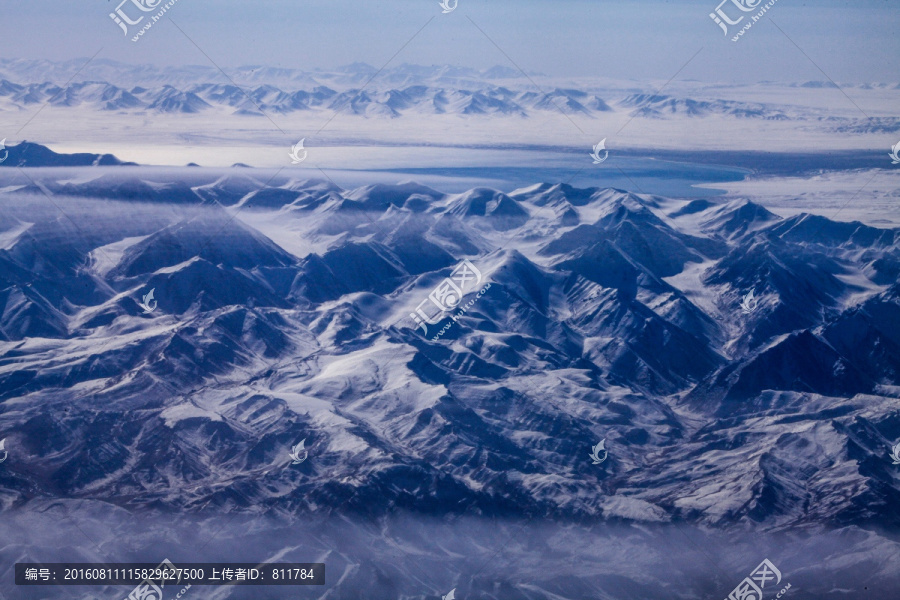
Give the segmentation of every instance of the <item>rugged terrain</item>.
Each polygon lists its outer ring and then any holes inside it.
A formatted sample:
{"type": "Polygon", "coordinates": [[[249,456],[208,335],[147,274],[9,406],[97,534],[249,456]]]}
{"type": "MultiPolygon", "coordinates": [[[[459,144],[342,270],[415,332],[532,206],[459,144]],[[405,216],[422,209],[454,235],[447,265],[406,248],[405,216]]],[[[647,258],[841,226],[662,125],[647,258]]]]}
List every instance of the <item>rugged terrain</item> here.
{"type": "Polygon", "coordinates": [[[4,559],[33,557],[51,533],[22,536],[30,524],[59,514],[98,536],[81,551],[85,560],[112,560],[103,549],[123,552],[121,527],[170,514],[210,533],[210,514],[257,524],[223,531],[222,541],[290,525],[306,536],[303,548],[277,535],[249,544],[260,553],[333,563],[333,598],[379,589],[377,597],[439,597],[455,585],[491,598],[723,597],[767,555],[795,582],[794,598],[867,598],[862,589],[897,589],[900,480],[888,452],[900,439],[900,231],[802,214],[784,219],[752,201],[676,200],[619,190],[540,184],[506,194],[486,187],[451,195],[413,183],[344,190],[329,182],[245,169],[185,169],[147,176],[131,167],[6,170],[0,185],[0,429],[10,456],[0,467],[0,500],[6,518],[4,559]],[[465,259],[483,276],[463,302],[491,284],[462,317],[418,329],[410,314],[465,259]],[[292,466],[289,451],[303,439],[309,459],[292,466]],[[588,454],[603,439],[609,458],[595,466],[588,454]],[[492,559],[516,565],[485,580],[492,559]],[[579,547],[590,555],[583,566],[569,554],[579,547]],[[587,548],[601,538],[619,549],[587,548]],[[154,311],[139,305],[152,289],[154,311]]]}

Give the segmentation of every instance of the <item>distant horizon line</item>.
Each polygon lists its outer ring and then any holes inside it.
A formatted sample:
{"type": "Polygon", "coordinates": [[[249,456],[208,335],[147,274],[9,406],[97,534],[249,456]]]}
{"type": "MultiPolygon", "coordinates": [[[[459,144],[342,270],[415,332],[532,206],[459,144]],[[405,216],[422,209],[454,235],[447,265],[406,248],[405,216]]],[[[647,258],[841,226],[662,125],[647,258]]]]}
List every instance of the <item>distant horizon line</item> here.
{"type": "MultiPolygon", "coordinates": [[[[548,80],[576,80],[593,79],[608,82],[617,82],[633,84],[642,84],[663,79],[653,77],[638,79],[615,77],[585,73],[577,75],[553,75],[537,71],[520,71],[512,67],[499,64],[483,67],[445,63],[441,64],[429,64],[404,62],[397,65],[379,68],[361,60],[334,66],[319,66],[306,68],[279,66],[263,63],[253,63],[237,65],[222,65],[222,70],[241,71],[266,69],[296,74],[373,74],[396,73],[405,69],[432,70],[431,76],[437,75],[440,70],[457,70],[462,77],[484,76],[492,72],[498,73],[485,79],[492,80],[518,80],[536,77],[548,80]]],[[[127,62],[109,58],[99,58],[92,60],[87,56],[60,60],[44,58],[0,57],[0,67],[17,63],[39,63],[58,66],[73,64],[84,65],[84,70],[90,71],[90,65],[105,65],[129,70],[150,69],[159,71],[186,70],[199,70],[218,74],[220,69],[207,65],[191,63],[161,65],[147,62],[127,62]]],[[[827,79],[762,79],[751,82],[732,80],[687,78],[679,80],[679,83],[719,84],[740,87],[769,84],[783,86],[810,84],[821,84],[825,87],[835,87],[835,83],[827,79]]],[[[895,80],[858,80],[837,82],[839,86],[844,85],[857,87],[868,85],[900,87],[900,76],[895,80]]],[[[88,75],[79,78],[76,74],[71,83],[93,81],[88,75]]],[[[6,74],[0,72],[0,79],[6,79],[6,74]]]]}

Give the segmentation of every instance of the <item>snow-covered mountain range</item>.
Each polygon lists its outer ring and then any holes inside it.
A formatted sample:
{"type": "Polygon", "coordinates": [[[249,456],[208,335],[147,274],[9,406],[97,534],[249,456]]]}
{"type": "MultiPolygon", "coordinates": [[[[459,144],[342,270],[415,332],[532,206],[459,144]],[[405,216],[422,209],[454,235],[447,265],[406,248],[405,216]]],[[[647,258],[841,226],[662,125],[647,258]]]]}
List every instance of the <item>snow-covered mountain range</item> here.
{"type": "MultiPolygon", "coordinates": [[[[405,115],[482,115],[527,117],[549,111],[590,117],[609,112],[644,118],[705,117],[715,116],[769,120],[819,121],[833,118],[833,111],[799,104],[798,89],[813,94],[836,89],[831,81],[765,85],[782,91],[786,97],[775,101],[735,98],[742,90],[757,91],[751,86],[720,87],[700,85],[658,94],[629,82],[586,80],[558,81],[538,76],[542,83],[513,69],[497,67],[483,71],[449,66],[435,67],[404,65],[379,71],[370,65],[358,63],[330,71],[307,71],[256,66],[231,69],[225,82],[220,71],[211,67],[185,67],[166,69],[98,60],[77,71],[85,63],[0,59],[0,111],[25,111],[41,103],[60,108],[85,108],[122,113],[159,113],[194,114],[207,111],[246,116],[267,114],[282,115],[305,111],[335,111],[349,115],[396,118],[405,115]],[[64,87],[52,81],[66,81],[75,70],[79,76],[64,87]]],[[[843,133],[900,132],[900,120],[893,113],[872,115],[862,130],[859,115],[831,124],[843,133]]],[[[888,83],[853,87],[882,94],[900,90],[900,84],[888,83]]]]}
{"type": "Polygon", "coordinates": [[[732,101],[698,101],[662,95],[630,94],[617,101],[615,109],[595,93],[576,89],[554,89],[544,92],[481,84],[467,88],[439,87],[432,85],[411,85],[381,89],[348,88],[342,91],[318,84],[302,89],[290,88],[282,89],[268,83],[246,89],[232,84],[202,83],[177,87],[167,84],[148,88],[140,86],[125,88],[103,81],[90,81],[72,84],[64,88],[50,82],[21,84],[0,78],[0,94],[4,110],[27,110],[33,105],[48,104],[55,107],[88,107],[100,111],[173,113],[192,114],[215,109],[229,111],[236,115],[260,115],[266,112],[280,114],[311,110],[332,110],[354,115],[395,118],[407,113],[418,114],[502,115],[525,117],[535,111],[563,111],[585,115],[620,110],[633,115],[661,117],[665,115],[707,116],[715,114],[764,119],[788,119],[779,108],[770,109],[763,104],[732,101]]]}
{"type": "MultiPolygon", "coordinates": [[[[588,526],[556,535],[558,549],[602,523],[653,529],[675,524],[730,535],[805,531],[845,537],[853,554],[840,557],[884,586],[897,572],[870,562],[898,552],[900,478],[887,453],[900,439],[900,231],[804,214],[784,218],[749,200],[675,200],[620,190],[540,184],[506,193],[483,187],[452,195],[411,182],[344,190],[332,183],[246,169],[151,171],[120,165],[116,168],[3,170],[0,188],[0,432],[10,456],[0,468],[0,504],[13,515],[60,500],[74,512],[96,505],[143,513],[202,515],[211,511],[286,519],[472,518],[588,526]],[[472,306],[454,322],[446,315],[423,334],[411,315],[466,259],[483,277],[462,301],[472,306]],[[303,439],[310,458],[292,466],[289,449],[303,439]],[[598,467],[588,456],[601,439],[609,455],[598,467]]],[[[785,554],[819,596],[846,598],[813,574],[821,566],[785,554]]],[[[610,583],[567,571],[566,593],[608,593],[610,583]]],[[[338,594],[380,585],[377,573],[352,571],[338,594]]],[[[406,534],[411,547],[437,561],[451,548],[406,534]]],[[[543,573],[539,592],[484,597],[552,597],[552,575],[543,573]]],[[[484,547],[476,532],[455,531],[458,544],[484,547]]],[[[627,573],[621,588],[638,594],[643,574],[627,573]]],[[[337,546],[317,537],[320,552],[337,552],[337,546]]],[[[18,557],[29,554],[25,543],[6,549],[18,557]]],[[[403,590],[416,578],[405,572],[403,590]]]]}

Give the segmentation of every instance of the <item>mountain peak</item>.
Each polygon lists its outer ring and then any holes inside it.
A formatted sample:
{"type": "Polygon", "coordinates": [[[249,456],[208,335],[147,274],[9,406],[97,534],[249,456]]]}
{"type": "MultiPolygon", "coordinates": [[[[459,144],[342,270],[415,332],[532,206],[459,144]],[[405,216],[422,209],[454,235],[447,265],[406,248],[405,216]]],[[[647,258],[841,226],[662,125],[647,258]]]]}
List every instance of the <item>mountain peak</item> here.
{"type": "Polygon", "coordinates": [[[83,153],[63,154],[54,152],[46,146],[36,143],[23,141],[16,145],[6,146],[9,156],[4,162],[0,163],[0,167],[53,167],[102,166],[116,166],[120,165],[133,166],[137,163],[123,162],[111,154],[100,154],[83,153]]]}

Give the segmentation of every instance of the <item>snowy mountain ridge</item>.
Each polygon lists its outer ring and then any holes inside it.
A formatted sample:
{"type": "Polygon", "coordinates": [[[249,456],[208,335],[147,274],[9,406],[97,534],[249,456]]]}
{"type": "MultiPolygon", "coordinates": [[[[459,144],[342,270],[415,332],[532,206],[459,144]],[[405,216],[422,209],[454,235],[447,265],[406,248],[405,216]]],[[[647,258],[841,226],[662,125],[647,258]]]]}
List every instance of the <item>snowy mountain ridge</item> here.
{"type": "Polygon", "coordinates": [[[257,511],[382,511],[400,505],[415,511],[532,512],[564,518],[601,518],[609,496],[639,500],[657,519],[726,525],[748,520],[773,526],[810,520],[808,501],[789,492],[798,483],[830,502],[816,522],[887,520],[897,483],[882,464],[885,441],[900,434],[895,409],[900,358],[900,290],[896,281],[899,231],[808,216],[781,218],[750,202],[677,201],[616,190],[541,184],[507,194],[486,188],[450,195],[415,184],[369,186],[347,192],[326,181],[280,179],[266,186],[249,171],[235,170],[217,178],[200,170],[191,181],[151,181],[112,172],[81,182],[44,176],[41,186],[69,208],[64,219],[34,185],[3,187],[0,308],[2,425],[11,443],[27,452],[3,471],[3,504],[9,507],[54,495],[101,497],[114,504],[193,510],[214,506],[257,511]],[[464,258],[477,267],[492,286],[437,342],[430,337],[450,322],[446,316],[423,336],[409,314],[464,258]],[[292,471],[284,468],[290,446],[305,437],[311,458],[292,471]],[[588,448],[605,437],[611,458],[598,470],[586,460],[588,448]],[[859,485],[846,493],[822,470],[825,458],[859,485]],[[152,289],[158,306],[148,315],[137,303],[152,289]],[[741,308],[751,290],[758,304],[748,313],[741,308]]]}
{"type": "Polygon", "coordinates": [[[526,117],[551,111],[591,117],[609,113],[655,119],[725,117],[779,121],[821,122],[842,133],[887,133],[900,131],[900,122],[892,108],[899,85],[888,83],[841,87],[872,96],[868,103],[885,107],[864,120],[852,112],[841,118],[819,106],[818,96],[831,94],[835,84],[828,82],[763,82],[754,86],[725,86],[683,81],[664,93],[654,93],[631,82],[593,78],[553,79],[534,74],[528,76],[504,66],[481,70],[450,66],[399,65],[379,71],[361,62],[330,70],[307,71],[259,66],[245,66],[227,70],[231,83],[221,83],[221,73],[211,67],[192,66],[164,68],[147,65],[130,65],[109,60],[51,62],[43,60],[0,59],[0,111],[25,111],[44,103],[59,108],[86,107],[100,112],[191,114],[210,112],[248,116],[277,115],[327,110],[375,118],[446,114],[526,117]],[[71,80],[73,71],[77,76],[64,88],[54,82],[71,80]]]}

